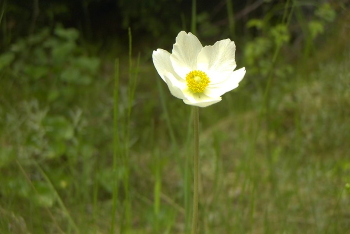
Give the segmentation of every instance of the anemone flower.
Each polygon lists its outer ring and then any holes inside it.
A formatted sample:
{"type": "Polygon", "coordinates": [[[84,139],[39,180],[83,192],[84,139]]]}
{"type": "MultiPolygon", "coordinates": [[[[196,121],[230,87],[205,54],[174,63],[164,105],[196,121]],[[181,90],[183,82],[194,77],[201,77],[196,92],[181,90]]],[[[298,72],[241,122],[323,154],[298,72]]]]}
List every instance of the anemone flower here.
{"type": "Polygon", "coordinates": [[[235,71],[236,66],[235,55],[235,43],[229,39],[222,40],[217,42],[211,46],[203,46],[195,35],[182,31],[178,34],[171,55],[168,51],[161,49],[154,50],[152,56],[155,67],[159,75],[166,83],[172,95],[183,100],[185,104],[201,107],[206,107],[216,103],[222,100],[221,96],[227,92],[232,90],[238,87],[239,83],[243,78],[246,72],[245,68],[241,68],[235,71]]]}
{"type": "Polygon", "coordinates": [[[246,72],[245,67],[234,71],[236,67],[235,56],[235,43],[229,39],[222,40],[217,42],[213,45],[203,47],[197,37],[192,34],[181,31],[176,38],[176,41],[173,47],[172,54],[162,49],[158,49],[154,51],[152,56],[155,67],[159,75],[166,83],[172,95],[183,100],[185,104],[193,106],[193,130],[194,140],[193,169],[193,199],[192,234],[197,234],[199,193],[198,187],[199,181],[199,107],[206,107],[216,103],[222,100],[221,96],[227,92],[232,90],[238,87],[239,83],[243,78],[246,72]]]}

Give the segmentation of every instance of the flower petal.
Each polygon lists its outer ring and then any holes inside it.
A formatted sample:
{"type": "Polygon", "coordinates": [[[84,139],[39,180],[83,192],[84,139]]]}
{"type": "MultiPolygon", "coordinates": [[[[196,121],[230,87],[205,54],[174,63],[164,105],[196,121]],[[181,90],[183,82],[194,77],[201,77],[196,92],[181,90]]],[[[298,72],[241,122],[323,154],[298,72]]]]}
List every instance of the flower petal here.
{"type": "Polygon", "coordinates": [[[198,55],[197,61],[199,70],[207,71],[211,77],[214,75],[219,78],[217,80],[212,80],[213,83],[217,83],[220,82],[227,77],[228,73],[230,73],[234,70],[236,66],[235,57],[235,43],[229,39],[225,39],[217,42],[212,46],[206,46],[202,49],[198,55]],[[216,75],[221,72],[220,76],[216,75]]]}
{"type": "Polygon", "coordinates": [[[183,90],[186,88],[186,84],[182,82],[181,82],[177,79],[176,79],[172,73],[169,72],[164,74],[164,80],[167,84],[170,91],[172,95],[180,99],[184,99],[186,98],[182,91],[183,90]]]}
{"type": "Polygon", "coordinates": [[[184,79],[187,74],[191,71],[197,69],[197,57],[202,48],[203,48],[198,38],[191,33],[187,33],[183,31],[181,31],[176,38],[176,42],[173,47],[172,53],[170,56],[171,61],[174,68],[178,75],[184,79]]]}
{"type": "Polygon", "coordinates": [[[170,54],[169,52],[162,49],[158,49],[155,51],[153,51],[152,57],[154,65],[157,71],[161,78],[165,81],[164,76],[165,73],[169,72],[175,74],[175,72],[172,66],[172,64],[170,60],[170,54]]]}
{"type": "Polygon", "coordinates": [[[212,98],[202,93],[200,94],[195,94],[190,91],[187,89],[186,89],[182,91],[184,94],[186,98],[186,99],[183,100],[185,104],[201,107],[206,107],[216,103],[222,100],[222,98],[220,97],[212,98]]]}
{"type": "Polygon", "coordinates": [[[204,92],[206,95],[212,98],[219,97],[226,93],[227,92],[232,90],[238,87],[239,83],[243,78],[246,72],[245,68],[244,67],[242,68],[237,70],[231,73],[231,75],[226,80],[221,82],[222,83],[214,84],[210,84],[204,92]]]}
{"type": "Polygon", "coordinates": [[[246,71],[245,67],[244,67],[237,70],[233,71],[229,78],[223,82],[217,85],[227,86],[229,90],[233,90],[229,88],[231,87],[233,83],[236,84],[237,84],[243,79],[246,72],[246,71]]]}

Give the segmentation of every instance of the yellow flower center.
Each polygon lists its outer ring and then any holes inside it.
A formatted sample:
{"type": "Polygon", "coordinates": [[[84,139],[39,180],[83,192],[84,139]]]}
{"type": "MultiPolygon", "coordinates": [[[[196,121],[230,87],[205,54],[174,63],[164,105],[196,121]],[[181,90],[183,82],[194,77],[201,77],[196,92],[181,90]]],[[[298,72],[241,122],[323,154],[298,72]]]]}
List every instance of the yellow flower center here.
{"type": "Polygon", "coordinates": [[[188,88],[194,93],[202,93],[208,85],[210,82],[210,80],[206,73],[199,70],[193,70],[186,75],[186,80],[188,88]]]}

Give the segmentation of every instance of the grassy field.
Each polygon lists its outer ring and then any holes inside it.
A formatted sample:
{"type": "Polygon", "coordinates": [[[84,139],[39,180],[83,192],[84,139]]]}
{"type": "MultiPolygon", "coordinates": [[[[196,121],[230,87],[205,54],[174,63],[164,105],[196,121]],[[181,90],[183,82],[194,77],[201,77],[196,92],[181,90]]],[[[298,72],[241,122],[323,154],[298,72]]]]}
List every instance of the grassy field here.
{"type": "MultiPolygon", "coordinates": [[[[96,78],[81,80],[77,83],[61,83],[57,80],[40,79],[33,81],[11,79],[6,72],[1,73],[0,96],[0,233],[188,233],[190,226],[192,190],[192,135],[191,108],[173,97],[154,69],[149,53],[140,58],[123,56],[115,64],[106,61],[96,78]]],[[[200,172],[199,233],[346,233],[350,228],[350,48],[347,42],[350,34],[348,16],[338,21],[331,35],[316,44],[316,51],[309,57],[300,56],[291,64],[294,72],[280,79],[271,74],[267,80],[249,74],[250,68],[239,62],[238,67],[246,66],[247,74],[239,88],[225,95],[220,103],[200,110],[200,172]]],[[[94,65],[94,60],[82,61],[94,65]]]]}

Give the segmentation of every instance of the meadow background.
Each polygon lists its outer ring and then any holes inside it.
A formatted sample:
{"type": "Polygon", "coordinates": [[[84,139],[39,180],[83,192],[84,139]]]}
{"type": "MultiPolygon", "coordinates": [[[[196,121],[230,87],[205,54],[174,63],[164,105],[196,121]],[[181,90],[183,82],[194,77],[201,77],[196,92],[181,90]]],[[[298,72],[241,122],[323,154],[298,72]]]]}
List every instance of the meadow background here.
{"type": "MultiPolygon", "coordinates": [[[[0,4],[0,233],[188,233],[190,228],[192,191],[192,137],[191,108],[172,96],[154,68],[151,57],[152,51],[158,48],[171,50],[179,30],[191,31],[192,1],[139,0],[86,0],[78,1],[60,0],[42,1],[3,0],[0,4]]],[[[237,68],[246,67],[247,74],[238,88],[224,95],[222,102],[200,110],[200,184],[199,225],[200,233],[347,233],[350,229],[350,21],[349,0],[240,0],[196,1],[197,38],[206,46],[228,37],[236,42],[237,68]]]]}

